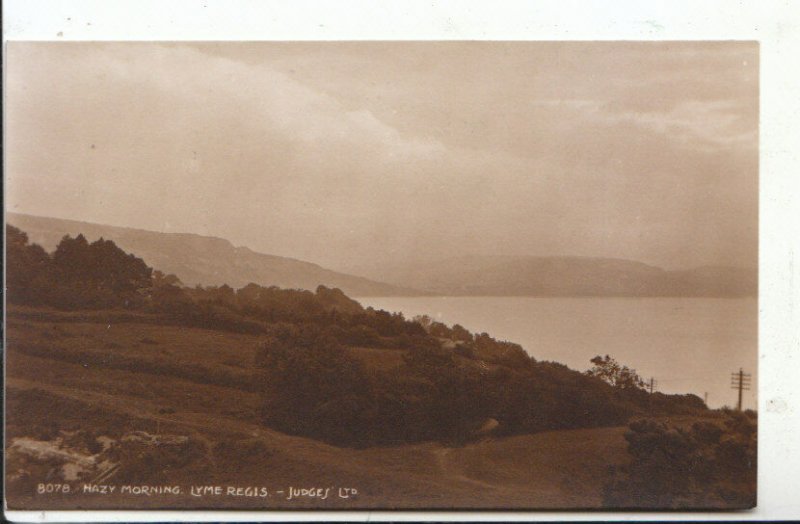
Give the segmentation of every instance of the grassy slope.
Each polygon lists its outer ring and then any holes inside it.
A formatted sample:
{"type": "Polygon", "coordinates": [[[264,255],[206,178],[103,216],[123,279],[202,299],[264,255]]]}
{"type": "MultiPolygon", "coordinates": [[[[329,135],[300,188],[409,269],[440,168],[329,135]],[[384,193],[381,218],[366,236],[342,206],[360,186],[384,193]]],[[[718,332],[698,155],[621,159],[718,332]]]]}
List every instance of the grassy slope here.
{"type": "MultiPolygon", "coordinates": [[[[355,500],[297,501],[269,498],[268,507],[330,507],[353,508],[384,507],[425,508],[480,507],[558,508],[600,506],[600,489],[608,474],[607,466],[627,461],[622,428],[545,432],[540,434],[488,440],[453,449],[432,443],[358,450],[337,448],[309,439],[285,435],[254,423],[259,404],[257,394],[230,384],[258,382],[250,367],[258,337],[189,328],[140,323],[133,317],[124,322],[77,321],[67,315],[11,307],[8,313],[8,393],[10,402],[27,389],[44,390],[53,402],[26,406],[8,413],[8,437],[25,436],[37,419],[63,427],[128,431],[136,430],[186,435],[205,444],[205,457],[186,468],[163,473],[169,484],[265,485],[272,490],[303,486],[348,486],[358,488],[360,495],[355,500]],[[257,441],[262,450],[248,455],[245,448],[257,441]],[[198,378],[207,372],[214,383],[198,378]]],[[[9,492],[9,507],[63,508],[76,507],[266,507],[263,499],[242,498],[196,499],[186,496],[112,498],[86,495],[38,496],[9,492]]],[[[368,365],[389,368],[399,365],[403,351],[356,348],[350,351],[368,365]]]]}

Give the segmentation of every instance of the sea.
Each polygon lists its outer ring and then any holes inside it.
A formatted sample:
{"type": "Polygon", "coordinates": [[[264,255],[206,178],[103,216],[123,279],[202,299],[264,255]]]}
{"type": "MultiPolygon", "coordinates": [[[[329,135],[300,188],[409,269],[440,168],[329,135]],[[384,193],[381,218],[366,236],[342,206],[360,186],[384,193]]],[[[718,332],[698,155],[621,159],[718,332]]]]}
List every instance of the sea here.
{"type": "Polygon", "coordinates": [[[692,393],[706,400],[709,407],[736,406],[738,391],[732,388],[732,374],[750,374],[750,389],[743,392],[743,409],[757,409],[758,307],[757,298],[727,298],[491,297],[368,297],[356,299],[363,305],[403,314],[408,319],[424,314],[449,325],[457,323],[473,332],[485,332],[497,339],[518,343],[537,360],[560,362],[575,370],[584,371],[591,367],[590,359],[597,355],[609,355],[619,362],[632,368],[648,383],[652,377],[655,390],[667,393],[692,393]]]}

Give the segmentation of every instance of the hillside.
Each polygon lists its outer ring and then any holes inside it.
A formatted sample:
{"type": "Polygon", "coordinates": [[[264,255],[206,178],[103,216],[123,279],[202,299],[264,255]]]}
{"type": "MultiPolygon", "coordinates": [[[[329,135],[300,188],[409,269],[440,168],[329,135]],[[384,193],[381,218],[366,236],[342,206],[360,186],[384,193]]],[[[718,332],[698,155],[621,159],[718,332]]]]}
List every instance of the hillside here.
{"type": "Polygon", "coordinates": [[[692,268],[687,270],[671,271],[634,261],[620,259],[585,257],[462,256],[414,266],[361,270],[362,274],[388,282],[426,290],[440,295],[489,296],[678,296],[723,297],[755,296],[757,292],[757,270],[722,266],[692,268]]]}
{"type": "MultiPolygon", "coordinates": [[[[313,439],[285,434],[257,422],[261,400],[252,387],[259,336],[197,328],[155,324],[153,315],[130,312],[111,321],[109,311],[75,314],[48,309],[13,306],[8,310],[7,451],[9,473],[6,496],[12,509],[196,508],[283,509],[320,508],[359,509],[397,507],[410,509],[497,508],[575,509],[603,507],[603,488],[615,477],[612,468],[630,463],[625,426],[555,430],[506,437],[495,436],[453,447],[436,441],[358,449],[333,446],[313,439]],[[181,493],[151,496],[118,493],[113,496],[81,491],[86,482],[115,486],[177,486],[181,493]],[[191,485],[208,485],[267,488],[270,497],[193,497],[188,494],[191,485]],[[350,498],[286,498],[289,487],[329,487],[355,489],[357,494],[350,498]],[[45,476],[70,484],[71,494],[36,494],[36,483],[45,476]],[[107,450],[97,442],[112,443],[107,450]]],[[[370,368],[397,369],[402,350],[351,348],[347,351],[370,368]]],[[[689,425],[698,420],[714,420],[714,414],[671,416],[672,423],[689,425]]]]}
{"type": "MultiPolygon", "coordinates": [[[[315,292],[256,286],[179,287],[106,239],[88,243],[84,237],[64,238],[51,255],[29,241],[25,233],[8,225],[7,398],[7,495],[13,508],[283,507],[524,508],[600,507],[608,503],[606,487],[612,486],[617,508],[643,503],[652,507],[752,507],[755,464],[754,423],[732,419],[722,422],[696,396],[648,393],[636,377],[607,357],[587,374],[531,358],[519,345],[422,318],[418,321],[361,306],[338,290],[320,286],[315,292]],[[655,503],[630,497],[630,485],[642,486],[637,464],[625,471],[635,441],[656,439],[659,446],[671,446],[676,437],[690,447],[702,440],[708,469],[718,479],[709,497],[682,499],[695,491],[682,472],[666,493],[660,483],[643,482],[660,497],[655,503]],[[654,421],[633,424],[640,416],[688,419],[692,433],[677,433],[654,421]],[[111,485],[121,490],[114,496],[98,496],[94,487],[111,485]],[[750,474],[731,486],[732,471],[750,474]],[[200,478],[205,495],[193,493],[200,478]]],[[[684,452],[678,458],[691,467],[696,457],[684,452]]]]}
{"type": "Polygon", "coordinates": [[[252,282],[261,285],[314,290],[320,285],[339,288],[350,296],[390,296],[419,295],[424,293],[326,269],[315,264],[294,259],[255,252],[246,247],[235,247],[226,239],[185,233],[164,233],[14,213],[7,213],[7,222],[25,231],[33,243],[37,243],[48,251],[52,251],[64,235],[83,234],[90,242],[101,237],[112,240],[124,250],[135,253],[149,265],[166,273],[176,274],[185,285],[227,285],[237,288],[252,282]]]}
{"type": "MultiPolygon", "coordinates": [[[[248,383],[259,337],[194,328],[151,325],[144,316],[108,325],[101,315],[74,323],[68,314],[14,306],[9,313],[8,438],[18,449],[21,442],[50,442],[55,428],[74,431],[85,440],[102,436],[132,445],[133,436],[160,436],[164,443],[158,459],[173,461],[170,468],[149,468],[139,459],[119,457],[120,466],[107,482],[120,485],[124,483],[178,485],[185,489],[201,480],[205,484],[266,487],[273,493],[294,486],[346,486],[359,490],[356,499],[310,499],[288,500],[284,497],[207,499],[187,496],[116,497],[88,494],[36,496],[23,482],[12,481],[8,493],[13,508],[73,508],[76,503],[98,508],[155,506],[190,507],[376,508],[388,505],[412,508],[481,507],[486,508],[506,506],[552,508],[600,506],[602,483],[609,478],[608,466],[628,461],[622,427],[558,431],[489,440],[455,448],[433,443],[357,449],[335,447],[307,438],[286,435],[257,423],[258,395],[242,386],[248,383]],[[205,372],[197,378],[176,370],[189,363],[205,372]],[[211,383],[212,377],[237,376],[239,381],[211,383]],[[136,366],[122,365],[126,358],[136,359],[136,366]]],[[[374,365],[391,366],[398,352],[384,349],[374,365]]],[[[87,452],[77,440],[60,444],[77,457],[87,452]]]]}

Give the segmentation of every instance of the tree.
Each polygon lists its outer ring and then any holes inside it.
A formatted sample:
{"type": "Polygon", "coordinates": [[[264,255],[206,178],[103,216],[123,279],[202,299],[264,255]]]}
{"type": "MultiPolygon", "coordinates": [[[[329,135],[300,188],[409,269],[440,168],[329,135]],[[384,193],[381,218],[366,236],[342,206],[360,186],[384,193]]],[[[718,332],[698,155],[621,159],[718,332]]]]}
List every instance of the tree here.
{"type": "Polygon", "coordinates": [[[7,224],[6,229],[7,268],[6,266],[8,301],[13,302],[33,304],[46,302],[50,290],[53,286],[54,277],[51,258],[41,246],[29,243],[27,234],[13,226],[7,224]]]}
{"type": "Polygon", "coordinates": [[[113,241],[100,239],[90,244],[83,235],[79,234],[75,239],[67,235],[61,241],[52,256],[54,272],[59,284],[58,289],[51,301],[56,307],[79,308],[134,307],[144,301],[143,293],[152,289],[152,269],[146,265],[142,259],[127,253],[115,245],[113,241]]]}
{"type": "Polygon", "coordinates": [[[134,292],[151,286],[152,269],[147,266],[142,259],[126,253],[111,241],[101,238],[91,244],[80,234],[73,239],[68,234],[60,242],[53,255],[53,261],[62,278],[100,288],[106,288],[116,293],[134,292]]]}
{"type": "Polygon", "coordinates": [[[163,286],[170,286],[183,287],[183,283],[181,281],[176,275],[172,274],[165,274],[161,271],[154,269],[152,277],[153,277],[152,284],[153,288],[157,288],[163,286]]]}
{"type": "Polygon", "coordinates": [[[196,309],[195,305],[191,298],[183,287],[183,284],[178,277],[173,274],[166,274],[156,269],[153,273],[152,284],[149,294],[149,307],[155,310],[189,318],[196,309]]]}
{"type": "Polygon", "coordinates": [[[619,363],[608,355],[602,357],[598,355],[589,361],[595,366],[586,372],[587,375],[599,378],[609,384],[613,387],[625,390],[644,389],[644,382],[638,374],[632,369],[619,363]]]}
{"type": "Polygon", "coordinates": [[[413,317],[412,321],[417,323],[421,325],[427,332],[430,332],[430,328],[433,323],[433,319],[428,315],[422,314],[424,315],[418,315],[413,317]]]}
{"type": "Polygon", "coordinates": [[[429,346],[420,346],[405,353],[399,373],[406,379],[405,383],[397,383],[400,387],[395,393],[405,400],[400,408],[403,413],[403,419],[423,436],[451,441],[464,441],[492,414],[485,389],[487,383],[479,367],[473,366],[461,366],[455,361],[453,352],[440,347],[429,346]]]}
{"type": "Polygon", "coordinates": [[[262,417],[267,425],[288,433],[304,435],[343,445],[357,445],[370,434],[367,425],[371,410],[372,399],[368,378],[361,364],[347,355],[343,347],[327,333],[312,326],[278,325],[272,334],[263,340],[256,352],[256,366],[263,370],[262,417]]]}
{"type": "Polygon", "coordinates": [[[205,288],[203,296],[205,300],[221,305],[227,305],[232,306],[236,305],[237,300],[236,293],[231,287],[226,284],[219,286],[210,286],[205,288]]]}

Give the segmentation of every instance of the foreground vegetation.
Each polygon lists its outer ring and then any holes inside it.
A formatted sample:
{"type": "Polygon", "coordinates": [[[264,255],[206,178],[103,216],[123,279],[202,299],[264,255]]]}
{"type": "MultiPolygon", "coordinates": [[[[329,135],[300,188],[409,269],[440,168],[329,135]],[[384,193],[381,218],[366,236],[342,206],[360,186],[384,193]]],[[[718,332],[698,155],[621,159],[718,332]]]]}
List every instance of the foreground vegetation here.
{"type": "MultiPolygon", "coordinates": [[[[490,507],[494,504],[522,507],[749,507],[755,500],[755,416],[709,411],[697,396],[647,393],[635,372],[606,356],[592,359],[593,368],[584,373],[530,357],[520,346],[423,317],[414,319],[362,307],[338,290],[320,286],[315,292],[249,285],[237,290],[226,286],[185,288],[176,277],[162,274],[109,242],[66,237],[52,255],[29,243],[24,233],[8,227],[9,443],[29,438],[117,464],[115,481],[147,483],[191,482],[200,476],[211,482],[261,482],[267,470],[270,478],[295,483],[352,481],[371,497],[361,508],[401,504],[405,507],[490,507]],[[149,438],[173,435],[170,445],[152,446],[149,438]],[[117,442],[107,450],[98,439],[117,442]]],[[[64,459],[32,460],[18,453],[10,457],[9,493],[28,496],[41,478],[59,478],[64,459]]],[[[256,507],[258,500],[234,501],[234,507],[256,507]]],[[[70,507],[76,499],[65,499],[52,507],[70,507]]],[[[169,505],[201,504],[176,498],[169,505]]]]}
{"type": "Polygon", "coordinates": [[[686,427],[652,419],[635,420],[625,434],[632,460],[629,464],[615,468],[616,477],[604,486],[604,505],[611,508],[753,508],[756,502],[757,446],[756,440],[757,420],[755,412],[739,412],[723,410],[716,413],[716,419],[698,421],[686,427]]]}

